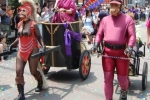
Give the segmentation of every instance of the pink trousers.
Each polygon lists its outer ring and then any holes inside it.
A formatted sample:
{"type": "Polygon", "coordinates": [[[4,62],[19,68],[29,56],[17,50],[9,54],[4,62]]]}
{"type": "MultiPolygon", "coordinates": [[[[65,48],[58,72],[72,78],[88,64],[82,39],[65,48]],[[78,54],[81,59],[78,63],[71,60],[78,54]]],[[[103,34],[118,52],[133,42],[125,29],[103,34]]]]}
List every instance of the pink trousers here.
{"type": "MultiPolygon", "coordinates": [[[[106,57],[103,57],[102,60],[103,69],[104,73],[104,89],[106,100],[112,100],[113,98],[113,88],[114,72],[115,68],[116,68],[118,80],[122,90],[127,90],[129,81],[128,78],[128,72],[129,64],[129,60],[118,59],[106,57]]],[[[113,50],[105,47],[104,50],[103,54],[105,55],[118,57],[122,57],[126,58],[128,57],[124,54],[124,50],[113,50]]]]}

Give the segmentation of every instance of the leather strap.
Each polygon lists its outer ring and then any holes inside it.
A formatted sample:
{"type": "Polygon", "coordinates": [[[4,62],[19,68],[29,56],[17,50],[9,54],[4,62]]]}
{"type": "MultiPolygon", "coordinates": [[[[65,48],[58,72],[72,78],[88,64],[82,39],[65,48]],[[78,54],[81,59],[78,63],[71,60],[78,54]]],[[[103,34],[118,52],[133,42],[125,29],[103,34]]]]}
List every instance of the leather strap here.
{"type": "Polygon", "coordinates": [[[122,45],[110,44],[105,42],[104,45],[106,47],[110,49],[117,50],[125,49],[126,47],[125,43],[124,45],[122,45]]]}

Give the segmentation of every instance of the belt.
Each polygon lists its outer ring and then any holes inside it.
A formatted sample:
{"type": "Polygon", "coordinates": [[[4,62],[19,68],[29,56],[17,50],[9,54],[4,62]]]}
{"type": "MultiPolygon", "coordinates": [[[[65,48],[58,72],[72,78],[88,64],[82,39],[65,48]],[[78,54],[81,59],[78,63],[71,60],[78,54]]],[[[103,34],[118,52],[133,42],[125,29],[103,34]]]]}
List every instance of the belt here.
{"type": "Polygon", "coordinates": [[[110,49],[117,50],[125,49],[126,47],[126,45],[122,45],[110,44],[105,42],[104,45],[106,47],[110,49]]]}

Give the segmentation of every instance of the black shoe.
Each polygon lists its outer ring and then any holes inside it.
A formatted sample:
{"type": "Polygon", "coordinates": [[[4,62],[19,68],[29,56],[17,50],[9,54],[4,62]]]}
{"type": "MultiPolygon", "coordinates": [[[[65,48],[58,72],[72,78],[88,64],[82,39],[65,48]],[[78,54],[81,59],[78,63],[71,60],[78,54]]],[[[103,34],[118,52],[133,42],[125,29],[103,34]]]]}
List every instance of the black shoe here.
{"type": "Polygon", "coordinates": [[[20,84],[17,84],[17,86],[19,94],[17,98],[13,100],[25,100],[24,91],[24,86],[20,84]]]}
{"type": "Polygon", "coordinates": [[[127,91],[121,90],[120,96],[119,100],[127,100],[127,91]]]}
{"type": "Polygon", "coordinates": [[[39,83],[38,84],[36,90],[35,88],[35,92],[39,92],[42,91],[43,81],[41,80],[37,82],[39,83]]]}

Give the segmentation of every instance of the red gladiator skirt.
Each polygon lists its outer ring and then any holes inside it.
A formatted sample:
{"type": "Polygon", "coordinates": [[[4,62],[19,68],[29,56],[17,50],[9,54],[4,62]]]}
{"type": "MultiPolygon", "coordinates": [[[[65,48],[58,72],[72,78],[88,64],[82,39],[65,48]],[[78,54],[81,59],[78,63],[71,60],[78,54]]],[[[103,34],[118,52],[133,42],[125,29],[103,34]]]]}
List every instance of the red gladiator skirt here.
{"type": "Polygon", "coordinates": [[[27,61],[29,58],[32,52],[35,47],[38,47],[38,44],[36,38],[32,35],[28,37],[26,36],[21,36],[19,39],[19,53],[21,57],[23,60],[23,61],[27,62],[27,61]]]}

